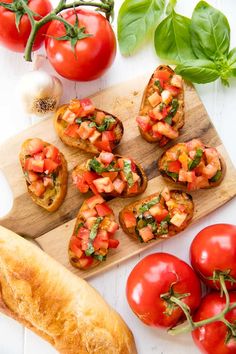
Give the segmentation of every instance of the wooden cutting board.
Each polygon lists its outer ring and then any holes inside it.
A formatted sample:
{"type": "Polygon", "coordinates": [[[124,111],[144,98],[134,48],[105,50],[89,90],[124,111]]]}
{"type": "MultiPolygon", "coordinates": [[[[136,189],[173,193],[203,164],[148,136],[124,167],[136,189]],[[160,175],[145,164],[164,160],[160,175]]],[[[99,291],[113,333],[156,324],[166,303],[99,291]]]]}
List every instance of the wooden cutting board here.
{"type": "MultiPolygon", "coordinates": [[[[107,261],[95,268],[85,271],[80,271],[74,268],[69,264],[67,254],[68,242],[74,226],[74,219],[85,196],[80,194],[71,183],[71,171],[77,164],[85,161],[90,155],[76,149],[65,146],[56,135],[53,128],[52,119],[42,121],[9,140],[0,147],[0,167],[7,179],[12,190],[14,202],[12,210],[4,218],[0,219],[0,224],[23,236],[34,238],[43,249],[54,258],[75,273],[85,278],[96,274],[146,249],[163,240],[159,240],[146,244],[142,244],[130,238],[119,229],[117,237],[121,241],[118,249],[110,251],[107,261]],[[27,192],[23,175],[18,160],[18,155],[22,143],[26,138],[38,137],[55,145],[63,152],[68,162],[69,176],[68,194],[63,204],[58,211],[51,214],[37,206],[32,202],[27,192]]],[[[114,114],[122,120],[125,130],[122,141],[115,153],[132,157],[143,166],[148,176],[149,182],[148,187],[143,196],[162,190],[164,182],[157,170],[157,160],[163,151],[157,144],[149,144],[141,138],[134,119],[138,113],[144,87],[150,79],[146,76],[110,88],[95,94],[92,98],[97,107],[114,114]]],[[[236,193],[236,171],[207,113],[194,88],[186,83],[185,88],[185,118],[186,122],[179,139],[174,143],[200,137],[205,144],[217,147],[227,163],[227,170],[225,178],[220,186],[213,189],[197,191],[192,193],[195,205],[195,212],[193,222],[210,213],[234,197],[236,193]]],[[[141,197],[125,199],[116,198],[109,202],[110,206],[114,209],[116,215],[127,204],[141,197]]],[[[171,142],[165,148],[175,144],[171,142]]]]}

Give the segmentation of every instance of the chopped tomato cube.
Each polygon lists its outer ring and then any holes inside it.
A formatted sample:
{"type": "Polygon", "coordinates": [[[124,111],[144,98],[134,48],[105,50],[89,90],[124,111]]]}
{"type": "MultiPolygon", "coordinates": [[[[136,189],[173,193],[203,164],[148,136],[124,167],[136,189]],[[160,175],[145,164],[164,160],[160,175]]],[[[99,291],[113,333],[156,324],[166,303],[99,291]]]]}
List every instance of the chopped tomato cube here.
{"type": "Polygon", "coordinates": [[[166,202],[170,200],[171,196],[170,197],[170,192],[168,188],[169,187],[164,187],[163,191],[161,193],[162,196],[166,202]]]}
{"type": "Polygon", "coordinates": [[[165,70],[156,70],[154,74],[154,77],[160,80],[166,81],[170,79],[171,75],[171,73],[169,71],[165,70]]]}
{"type": "Polygon", "coordinates": [[[185,171],[184,169],[180,169],[179,174],[179,181],[184,182],[194,182],[194,181],[196,178],[195,172],[193,171],[185,171]]]}
{"type": "Polygon", "coordinates": [[[81,258],[83,254],[83,251],[81,249],[81,242],[79,238],[75,236],[72,236],[70,241],[70,245],[69,247],[72,252],[77,256],[75,257],[81,258]]]}
{"type": "Polygon", "coordinates": [[[124,222],[126,227],[128,228],[135,227],[136,225],[136,219],[134,214],[132,213],[134,212],[125,212],[123,215],[124,222]]]}
{"type": "Polygon", "coordinates": [[[171,85],[176,87],[178,88],[182,88],[183,84],[183,81],[181,76],[179,75],[174,74],[170,81],[170,83],[171,85]]]}
{"type": "Polygon", "coordinates": [[[30,140],[27,146],[27,152],[32,156],[37,153],[42,152],[44,148],[44,145],[42,140],[38,138],[35,138],[30,140]]]}
{"type": "Polygon", "coordinates": [[[107,165],[109,165],[114,159],[114,154],[113,154],[109,152],[101,152],[99,156],[99,158],[101,161],[103,163],[107,165]]]}
{"type": "Polygon", "coordinates": [[[61,161],[59,150],[54,146],[53,145],[49,145],[44,148],[44,153],[46,158],[50,159],[59,164],[61,161]]]}
{"type": "Polygon", "coordinates": [[[86,200],[86,203],[90,209],[93,209],[97,204],[101,204],[104,203],[104,199],[99,195],[95,195],[97,196],[94,196],[86,200]]]}
{"type": "Polygon", "coordinates": [[[100,111],[97,111],[96,113],[95,122],[99,125],[101,125],[103,122],[106,116],[104,112],[100,111]]]}
{"type": "Polygon", "coordinates": [[[114,132],[115,131],[104,131],[102,134],[102,141],[114,141],[116,140],[116,136],[114,132]]]}
{"type": "Polygon", "coordinates": [[[73,138],[77,138],[78,136],[78,125],[76,124],[69,124],[66,129],[65,128],[64,134],[73,138]]]}
{"type": "Polygon", "coordinates": [[[111,221],[107,229],[108,232],[114,234],[119,228],[119,226],[115,221],[111,221]]]}
{"type": "Polygon", "coordinates": [[[165,90],[163,90],[161,94],[161,97],[164,104],[168,105],[172,100],[172,96],[170,92],[171,91],[165,90]]]}
{"type": "Polygon", "coordinates": [[[53,172],[58,166],[58,164],[52,160],[50,159],[45,159],[44,162],[44,170],[46,174],[49,174],[53,172]]]}
{"type": "Polygon", "coordinates": [[[113,214],[113,212],[111,208],[105,203],[101,204],[97,204],[95,207],[99,216],[104,216],[108,215],[113,214]]]}
{"type": "Polygon", "coordinates": [[[39,181],[31,182],[33,183],[29,185],[29,189],[38,197],[40,197],[45,191],[45,187],[42,180],[37,180],[39,181]]]}
{"type": "Polygon", "coordinates": [[[94,113],[95,109],[95,108],[92,102],[89,98],[85,98],[80,100],[80,104],[83,110],[83,112],[86,116],[90,114],[94,113]]]}
{"type": "Polygon", "coordinates": [[[101,238],[100,239],[108,241],[109,240],[109,236],[108,232],[104,229],[99,229],[97,235],[97,237],[101,238]]]}
{"type": "Polygon", "coordinates": [[[62,117],[63,120],[70,124],[73,124],[75,119],[77,115],[69,109],[67,109],[64,113],[62,117]]]}
{"type": "Polygon", "coordinates": [[[52,186],[54,186],[53,179],[50,177],[43,177],[43,183],[45,187],[52,186]]]}
{"type": "Polygon", "coordinates": [[[96,128],[94,127],[90,127],[89,124],[91,124],[87,121],[85,121],[81,123],[78,129],[78,135],[79,135],[81,139],[85,140],[89,138],[94,132],[96,128]]]}
{"type": "Polygon", "coordinates": [[[181,163],[182,167],[182,169],[183,169],[187,171],[188,169],[188,164],[189,160],[188,155],[184,152],[182,152],[179,156],[179,158],[178,158],[181,163]]]}
{"type": "Polygon", "coordinates": [[[45,154],[42,152],[35,154],[34,157],[35,160],[44,160],[45,158],[45,154]]]}
{"type": "Polygon", "coordinates": [[[108,249],[109,245],[108,240],[104,240],[98,235],[97,235],[93,243],[93,245],[95,249],[95,250],[104,249],[108,249]]]}
{"type": "Polygon", "coordinates": [[[169,213],[167,209],[166,209],[159,203],[155,205],[149,209],[150,214],[159,222],[160,222],[164,219],[165,219],[168,214],[169,213]]]}
{"type": "Polygon", "coordinates": [[[119,178],[116,178],[113,182],[113,184],[115,191],[119,193],[120,194],[122,193],[126,186],[126,183],[119,178]]]}
{"type": "Polygon", "coordinates": [[[31,162],[31,168],[30,168],[32,171],[42,173],[44,170],[44,160],[38,160],[32,159],[31,162]]]}
{"type": "Polygon", "coordinates": [[[193,182],[189,182],[187,186],[187,187],[189,191],[196,190],[201,188],[205,188],[209,186],[209,181],[207,177],[203,176],[197,176],[195,180],[193,182]]]}
{"type": "Polygon", "coordinates": [[[38,180],[39,179],[39,175],[36,173],[32,171],[28,171],[28,178],[31,183],[38,180]]]}
{"type": "Polygon", "coordinates": [[[167,84],[164,84],[164,89],[168,91],[171,95],[175,97],[180,93],[181,89],[177,87],[167,84]]]}
{"type": "Polygon", "coordinates": [[[99,178],[99,176],[96,172],[90,171],[86,171],[85,173],[84,171],[83,177],[85,182],[90,186],[93,182],[95,179],[99,178]]]}
{"type": "Polygon", "coordinates": [[[149,226],[145,227],[141,229],[139,229],[139,233],[144,242],[148,242],[150,240],[154,238],[154,235],[149,227],[147,227],[149,226]]]}
{"type": "Polygon", "coordinates": [[[108,193],[112,192],[114,189],[114,187],[109,177],[102,177],[104,178],[99,178],[93,181],[93,183],[98,191],[100,193],[104,193],[102,192],[108,193]]]}
{"type": "Polygon", "coordinates": [[[83,193],[87,193],[89,189],[89,187],[84,178],[84,177],[78,174],[76,175],[72,175],[74,185],[75,183],[76,185],[76,186],[82,194],[83,193]]]}
{"type": "Polygon", "coordinates": [[[82,227],[79,228],[77,235],[80,239],[88,240],[89,239],[90,231],[86,228],[82,226],[82,227]]]}
{"type": "Polygon", "coordinates": [[[138,182],[136,182],[132,185],[134,186],[128,187],[127,192],[128,195],[133,193],[137,193],[138,191],[138,182]]]}
{"type": "Polygon", "coordinates": [[[171,218],[170,222],[174,225],[178,227],[180,227],[183,223],[185,220],[187,216],[187,214],[185,213],[180,213],[182,214],[177,213],[171,218]]]}
{"type": "Polygon", "coordinates": [[[109,239],[108,244],[109,242],[109,248],[117,248],[119,244],[119,241],[116,239],[109,239]]]}
{"type": "Polygon", "coordinates": [[[150,122],[150,117],[146,116],[138,116],[136,119],[136,121],[141,130],[144,130],[142,131],[147,132],[151,130],[152,126],[150,122]]]}
{"type": "Polygon", "coordinates": [[[74,116],[77,116],[81,114],[82,110],[80,102],[80,100],[76,99],[71,99],[69,105],[68,109],[76,115],[74,116]]]}
{"type": "Polygon", "coordinates": [[[168,171],[174,173],[178,173],[181,168],[181,164],[180,161],[176,160],[177,161],[169,161],[168,164],[168,171]]]}
{"type": "Polygon", "coordinates": [[[93,257],[89,256],[82,256],[79,260],[79,264],[82,269],[86,269],[90,267],[93,263],[93,257]]]}
{"type": "Polygon", "coordinates": [[[108,140],[104,140],[106,141],[95,141],[94,145],[100,150],[98,151],[106,151],[111,152],[112,150],[110,144],[108,140]]]}
{"type": "Polygon", "coordinates": [[[95,130],[91,136],[90,135],[89,140],[92,144],[93,143],[101,136],[101,133],[96,130],[95,130]]]}
{"type": "Polygon", "coordinates": [[[156,92],[155,92],[150,96],[149,95],[148,100],[152,107],[154,107],[158,105],[162,100],[162,97],[156,92]]]}
{"type": "Polygon", "coordinates": [[[112,182],[115,180],[118,175],[118,172],[103,172],[101,175],[104,177],[108,177],[111,181],[112,182]]]}
{"type": "Polygon", "coordinates": [[[152,127],[152,135],[154,138],[161,139],[162,135],[162,134],[159,133],[159,128],[158,124],[154,124],[152,127]]]}
{"type": "Polygon", "coordinates": [[[178,137],[178,132],[173,129],[168,123],[164,122],[158,122],[157,125],[157,131],[161,134],[169,138],[170,139],[174,139],[178,137]]]}
{"type": "Polygon", "coordinates": [[[89,217],[86,221],[85,225],[87,229],[88,228],[90,230],[91,230],[94,224],[97,219],[96,217],[89,217]]]}
{"type": "Polygon", "coordinates": [[[153,109],[154,110],[149,111],[149,115],[152,120],[156,121],[161,120],[163,119],[163,115],[161,111],[160,110],[159,106],[158,106],[153,109]]]}
{"type": "Polygon", "coordinates": [[[93,208],[94,209],[89,209],[81,211],[81,214],[84,218],[86,220],[91,217],[97,216],[97,213],[95,209],[93,208]]]}
{"type": "Polygon", "coordinates": [[[204,146],[202,142],[198,139],[192,139],[192,140],[187,142],[186,145],[188,151],[197,150],[199,148],[203,148],[204,146]]]}
{"type": "Polygon", "coordinates": [[[96,188],[94,184],[90,184],[89,188],[90,188],[92,192],[96,195],[100,194],[99,193],[96,188]]]}

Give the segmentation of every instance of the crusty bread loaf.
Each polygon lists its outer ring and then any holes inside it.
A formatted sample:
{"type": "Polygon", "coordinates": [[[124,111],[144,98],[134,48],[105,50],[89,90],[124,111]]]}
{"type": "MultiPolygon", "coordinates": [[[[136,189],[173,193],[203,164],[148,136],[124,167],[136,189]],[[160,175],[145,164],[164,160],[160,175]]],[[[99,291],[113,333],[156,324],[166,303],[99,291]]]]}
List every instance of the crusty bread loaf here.
{"type": "Polygon", "coordinates": [[[100,295],[84,280],[74,275],[38,248],[14,233],[0,226],[0,310],[7,315],[15,319],[36,333],[49,342],[62,354],[137,354],[132,334],[120,316],[106,304],[100,295]]]}

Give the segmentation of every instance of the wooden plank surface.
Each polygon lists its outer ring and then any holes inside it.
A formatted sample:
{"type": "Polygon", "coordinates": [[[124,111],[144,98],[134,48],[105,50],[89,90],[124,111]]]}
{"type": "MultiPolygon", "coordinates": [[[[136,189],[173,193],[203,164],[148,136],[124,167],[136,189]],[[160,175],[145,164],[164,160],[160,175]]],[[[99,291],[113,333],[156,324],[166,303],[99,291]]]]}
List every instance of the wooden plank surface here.
{"type": "MultiPolygon", "coordinates": [[[[79,193],[71,183],[71,171],[75,165],[86,160],[91,155],[63,145],[54,132],[51,119],[47,119],[33,126],[12,139],[0,147],[0,166],[12,189],[14,201],[13,207],[9,214],[0,220],[0,224],[24,236],[35,238],[44,250],[67,267],[81,276],[88,277],[102,271],[147,248],[152,247],[153,243],[141,244],[127,236],[120,230],[118,234],[121,244],[117,250],[111,250],[106,262],[93,269],[81,272],[70,266],[67,256],[68,241],[71,235],[76,214],[85,197],[79,193]],[[58,211],[51,214],[34,205],[27,193],[24,178],[18,160],[18,153],[23,140],[32,137],[39,137],[56,145],[65,154],[70,172],[68,193],[65,201],[58,211]]],[[[157,170],[156,161],[163,151],[157,144],[149,144],[141,138],[135,122],[135,118],[138,112],[143,90],[149,77],[140,77],[136,79],[102,91],[92,97],[96,106],[112,113],[119,117],[124,123],[125,132],[121,143],[115,151],[120,154],[130,156],[142,164],[148,176],[149,182],[148,188],[143,196],[161,190],[164,182],[157,170]]],[[[217,147],[222,154],[227,164],[227,172],[223,182],[218,188],[192,192],[196,208],[194,220],[201,218],[225,203],[236,194],[236,172],[210,120],[206,111],[193,87],[185,84],[185,118],[186,122],[180,137],[176,142],[189,140],[200,136],[205,144],[217,147]]],[[[125,199],[114,198],[110,203],[117,215],[123,206],[140,197],[125,199]]],[[[171,141],[166,147],[173,145],[171,141]]]]}

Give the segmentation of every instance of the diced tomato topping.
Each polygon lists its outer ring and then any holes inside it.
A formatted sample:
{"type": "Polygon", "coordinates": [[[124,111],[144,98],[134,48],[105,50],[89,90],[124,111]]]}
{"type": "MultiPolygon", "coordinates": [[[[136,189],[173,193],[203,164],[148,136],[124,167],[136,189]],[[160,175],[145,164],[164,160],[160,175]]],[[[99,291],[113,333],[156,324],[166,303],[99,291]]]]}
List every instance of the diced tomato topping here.
{"type": "Polygon", "coordinates": [[[107,165],[109,165],[114,159],[114,154],[113,154],[109,152],[101,152],[99,156],[99,158],[101,161],[103,163],[107,165]]]}
{"type": "Polygon", "coordinates": [[[150,214],[159,222],[160,222],[164,219],[165,219],[168,214],[168,210],[167,210],[159,203],[155,205],[149,209],[150,214]]]}
{"type": "Polygon", "coordinates": [[[50,159],[45,159],[44,162],[44,169],[45,173],[49,174],[53,172],[58,166],[58,164],[52,160],[50,159]]]}
{"type": "Polygon", "coordinates": [[[209,186],[209,181],[207,177],[203,176],[197,176],[195,180],[192,182],[188,183],[187,188],[190,191],[196,190],[201,188],[205,188],[209,186]]]}
{"type": "Polygon", "coordinates": [[[85,224],[86,228],[88,228],[90,231],[92,228],[92,227],[97,219],[96,217],[91,217],[87,219],[85,224]]]}
{"type": "Polygon", "coordinates": [[[33,183],[29,185],[29,189],[38,197],[40,197],[45,191],[45,187],[42,180],[37,180],[39,181],[31,182],[33,183]]]}
{"type": "Polygon", "coordinates": [[[95,108],[92,102],[89,98],[85,98],[80,100],[80,104],[83,110],[83,112],[86,116],[87,115],[94,113],[95,109],[95,108]]]}
{"type": "Polygon", "coordinates": [[[141,229],[139,229],[139,233],[144,242],[148,242],[150,240],[154,238],[154,235],[149,227],[147,227],[149,226],[145,227],[141,229]]]}
{"type": "Polygon", "coordinates": [[[83,254],[83,251],[81,249],[81,242],[79,238],[75,236],[72,236],[70,241],[70,245],[69,247],[72,252],[77,256],[75,257],[81,258],[83,254]]]}
{"type": "Polygon", "coordinates": [[[182,88],[183,84],[183,81],[181,76],[179,75],[174,74],[170,81],[170,84],[173,86],[180,88],[182,88]]]}
{"type": "Polygon", "coordinates": [[[35,138],[30,140],[27,146],[27,152],[32,156],[37,153],[41,152],[43,150],[44,146],[43,142],[42,140],[38,138],[35,138]]]}
{"type": "Polygon", "coordinates": [[[119,241],[116,239],[109,239],[108,243],[109,241],[109,248],[117,248],[119,244],[119,241]]]}
{"type": "Polygon", "coordinates": [[[111,181],[112,182],[115,180],[118,175],[118,172],[103,172],[101,175],[104,177],[108,177],[111,181]]]}
{"type": "Polygon", "coordinates": [[[166,81],[170,79],[171,75],[171,73],[169,71],[165,70],[156,70],[154,74],[154,77],[160,80],[162,80],[166,81]]]}
{"type": "Polygon", "coordinates": [[[99,195],[95,195],[97,196],[94,196],[86,200],[86,203],[89,208],[92,209],[98,204],[100,204],[104,203],[104,199],[99,195]]]}
{"type": "Polygon", "coordinates": [[[78,136],[78,125],[76,124],[69,124],[65,130],[64,133],[66,135],[73,138],[77,138],[78,136]]]}
{"type": "Polygon", "coordinates": [[[34,159],[37,160],[44,160],[45,158],[45,154],[43,152],[39,152],[41,153],[34,154],[34,159]]]}
{"type": "Polygon", "coordinates": [[[101,125],[103,122],[105,118],[105,113],[101,111],[97,111],[96,113],[95,122],[99,125],[101,125]]]}
{"type": "Polygon", "coordinates": [[[168,162],[168,171],[174,173],[178,173],[181,168],[181,164],[180,161],[176,160],[177,161],[172,161],[168,162]]]}
{"type": "Polygon", "coordinates": [[[83,177],[85,182],[90,186],[93,182],[95,179],[99,178],[99,176],[96,172],[90,171],[86,171],[85,173],[84,171],[83,177]]]}
{"type": "Polygon", "coordinates": [[[62,117],[63,120],[70,124],[73,124],[75,119],[77,115],[69,109],[67,109],[64,113],[62,117]]]}
{"type": "Polygon", "coordinates": [[[108,232],[112,234],[113,234],[119,229],[119,225],[114,221],[111,221],[107,229],[108,232]]]}
{"type": "Polygon", "coordinates": [[[95,130],[91,136],[90,135],[89,140],[92,144],[93,143],[101,136],[101,133],[96,130],[95,130]]]}
{"type": "Polygon", "coordinates": [[[164,86],[165,90],[169,91],[171,95],[175,97],[180,93],[181,89],[174,86],[168,84],[164,84],[164,86]]]}
{"type": "Polygon", "coordinates": [[[97,213],[95,209],[93,208],[94,209],[89,209],[81,211],[81,214],[84,218],[86,220],[91,217],[97,216],[97,213]]]}
{"type": "Polygon", "coordinates": [[[100,239],[108,241],[109,239],[109,235],[107,231],[103,229],[99,229],[97,235],[97,237],[101,238],[100,239]]]}
{"type": "Polygon", "coordinates": [[[89,256],[84,256],[79,259],[79,264],[82,269],[86,269],[90,267],[93,263],[93,257],[89,256]]]}
{"type": "Polygon", "coordinates": [[[147,132],[151,130],[152,126],[150,123],[150,117],[146,116],[139,116],[136,119],[136,123],[137,121],[138,125],[142,131],[147,132]]]}
{"type": "Polygon", "coordinates": [[[76,182],[76,186],[82,194],[83,193],[87,193],[89,189],[89,187],[85,180],[83,176],[79,175],[76,175],[75,179],[74,177],[74,182],[76,182]]]}
{"type": "Polygon", "coordinates": [[[81,105],[79,100],[77,99],[72,99],[71,101],[70,99],[69,108],[68,106],[69,111],[73,112],[75,115],[76,116],[80,115],[82,111],[81,105]]]}
{"type": "Polygon", "coordinates": [[[54,186],[53,179],[50,177],[43,177],[43,183],[45,187],[52,186],[54,186]]]}
{"type": "Polygon", "coordinates": [[[136,225],[136,219],[133,213],[131,212],[125,212],[123,215],[123,219],[126,227],[128,228],[135,227],[136,225]]]}
{"type": "Polygon", "coordinates": [[[100,150],[98,151],[106,151],[111,152],[112,150],[110,144],[108,140],[103,140],[105,141],[95,141],[94,145],[100,150]]]}
{"type": "Polygon", "coordinates": [[[164,106],[161,111],[161,112],[163,119],[167,117],[168,115],[168,110],[166,106],[164,106]]]}
{"type": "Polygon", "coordinates": [[[50,159],[59,164],[61,161],[59,150],[54,146],[53,145],[49,145],[45,147],[44,150],[45,157],[48,159],[50,159]]]}
{"type": "Polygon", "coordinates": [[[163,191],[161,193],[162,196],[166,202],[170,200],[171,196],[170,197],[170,192],[168,188],[169,187],[164,187],[163,191]]]}
{"type": "Polygon", "coordinates": [[[184,182],[194,182],[194,181],[196,178],[195,172],[193,171],[185,171],[184,169],[180,169],[179,174],[179,181],[184,182]]]}
{"type": "Polygon", "coordinates": [[[82,227],[79,228],[77,235],[80,239],[84,239],[88,240],[89,239],[90,231],[86,228],[82,226],[82,227]]]}
{"type": "Polygon", "coordinates": [[[161,139],[162,135],[162,134],[159,133],[159,128],[158,123],[157,123],[153,125],[152,128],[152,135],[154,138],[161,139]]]}
{"type": "Polygon", "coordinates": [[[188,161],[189,163],[188,155],[184,152],[182,152],[179,156],[179,158],[178,158],[181,163],[182,167],[182,169],[186,170],[187,172],[188,168],[188,161]]]}
{"type": "Polygon", "coordinates": [[[91,184],[89,187],[94,194],[96,195],[100,194],[99,193],[96,188],[94,184],[91,184]]]}
{"type": "Polygon", "coordinates": [[[134,186],[128,187],[127,192],[128,196],[130,194],[137,193],[138,191],[138,182],[136,182],[132,185],[134,186]]]}
{"type": "Polygon", "coordinates": [[[159,108],[159,106],[156,107],[148,113],[151,119],[155,121],[158,121],[163,119],[163,115],[159,108]]]}
{"type": "Polygon", "coordinates": [[[114,141],[116,140],[116,136],[114,132],[115,131],[104,131],[102,134],[102,141],[114,141]]]}
{"type": "Polygon", "coordinates": [[[94,132],[96,128],[95,127],[91,127],[89,126],[90,122],[86,121],[85,121],[81,123],[78,129],[78,135],[79,135],[81,139],[85,140],[89,138],[94,132]]]}
{"type": "Polygon", "coordinates": [[[169,138],[170,139],[174,139],[178,137],[178,132],[173,129],[168,123],[164,122],[158,122],[157,125],[157,131],[161,134],[169,138]]]}
{"type": "Polygon", "coordinates": [[[172,96],[170,92],[171,91],[165,90],[163,90],[161,94],[161,96],[163,103],[167,105],[171,103],[170,102],[172,101],[172,96]]]}
{"type": "Polygon", "coordinates": [[[170,222],[176,226],[179,227],[182,225],[185,220],[187,216],[187,214],[185,213],[177,213],[171,218],[170,222]]]}
{"type": "Polygon", "coordinates": [[[188,152],[189,151],[196,150],[198,148],[202,148],[204,147],[202,142],[198,139],[192,139],[192,140],[187,142],[186,144],[188,152]]]}
{"type": "Polygon", "coordinates": [[[126,183],[119,178],[116,178],[113,182],[113,184],[115,191],[119,193],[120,194],[122,193],[125,188],[126,184],[126,183]]]}
{"type": "Polygon", "coordinates": [[[104,216],[108,215],[113,214],[112,209],[105,203],[101,204],[97,204],[95,207],[99,216],[104,216]]]}
{"type": "Polygon", "coordinates": [[[37,172],[42,173],[44,170],[44,162],[45,162],[44,160],[40,160],[30,159],[31,161],[31,165],[29,165],[29,169],[35,172],[37,172]]]}
{"type": "Polygon", "coordinates": [[[162,97],[156,92],[155,92],[150,96],[149,95],[148,100],[152,107],[154,107],[158,105],[162,100],[162,97]]]}
{"type": "Polygon", "coordinates": [[[28,171],[28,178],[31,183],[37,181],[39,179],[39,175],[36,173],[32,171],[28,171]]]}
{"type": "Polygon", "coordinates": [[[109,193],[113,191],[114,189],[114,187],[109,177],[102,177],[104,178],[99,178],[93,181],[93,183],[100,194],[101,193],[109,193]]]}
{"type": "Polygon", "coordinates": [[[108,249],[109,245],[109,241],[108,240],[104,240],[98,235],[97,235],[93,243],[93,245],[95,249],[96,250],[103,249],[107,250],[105,249],[108,249]]]}

